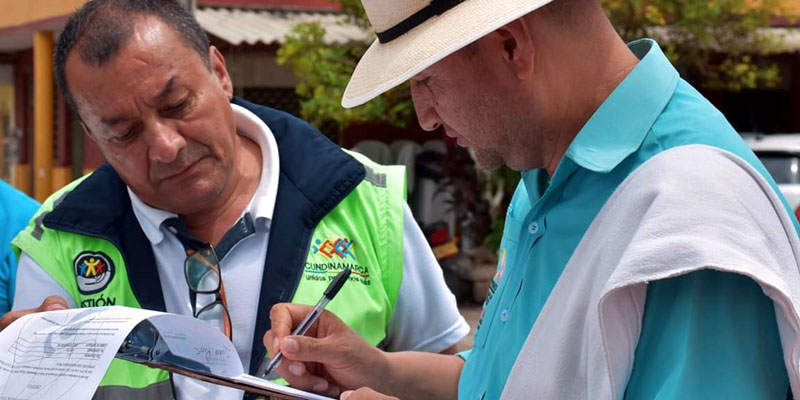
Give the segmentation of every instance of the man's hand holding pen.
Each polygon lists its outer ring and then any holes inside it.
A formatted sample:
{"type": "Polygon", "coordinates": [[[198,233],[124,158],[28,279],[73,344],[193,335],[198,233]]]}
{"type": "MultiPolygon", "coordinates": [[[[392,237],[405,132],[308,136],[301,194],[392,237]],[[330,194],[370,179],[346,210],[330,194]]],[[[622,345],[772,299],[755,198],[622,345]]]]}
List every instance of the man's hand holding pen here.
{"type": "Polygon", "coordinates": [[[315,392],[337,398],[342,391],[368,386],[379,390],[387,377],[381,376],[387,373],[388,369],[385,353],[365,341],[342,322],[338,317],[327,311],[323,312],[316,324],[312,325],[304,336],[293,336],[292,331],[313,309],[309,306],[285,303],[276,305],[270,310],[271,328],[264,337],[264,343],[270,355],[276,354],[280,351],[284,359],[277,367],[277,372],[294,387],[315,392]]]}

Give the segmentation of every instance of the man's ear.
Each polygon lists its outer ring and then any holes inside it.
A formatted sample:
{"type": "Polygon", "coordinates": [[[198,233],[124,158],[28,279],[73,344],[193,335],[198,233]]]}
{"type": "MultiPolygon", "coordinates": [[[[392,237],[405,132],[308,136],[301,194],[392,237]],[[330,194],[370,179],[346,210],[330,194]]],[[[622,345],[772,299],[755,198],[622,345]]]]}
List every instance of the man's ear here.
{"type": "Polygon", "coordinates": [[[217,79],[220,85],[227,95],[229,99],[233,97],[233,85],[229,74],[227,70],[225,58],[217,48],[213,45],[209,47],[209,55],[212,72],[217,79]]]}
{"type": "Polygon", "coordinates": [[[535,47],[530,32],[527,19],[519,18],[496,30],[495,34],[499,36],[500,42],[503,48],[503,58],[510,66],[520,81],[531,77],[535,71],[535,65],[534,61],[535,51],[535,47]]]}

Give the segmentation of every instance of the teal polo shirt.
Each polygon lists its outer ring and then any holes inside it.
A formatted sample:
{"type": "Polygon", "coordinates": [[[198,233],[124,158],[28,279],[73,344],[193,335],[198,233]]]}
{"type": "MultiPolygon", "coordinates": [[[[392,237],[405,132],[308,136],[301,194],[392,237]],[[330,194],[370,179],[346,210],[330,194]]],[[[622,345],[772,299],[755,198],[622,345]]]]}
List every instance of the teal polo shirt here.
{"type": "MultiPolygon", "coordinates": [[[[681,78],[653,40],[641,40],[628,45],[641,61],[604,102],[576,136],[550,179],[545,170],[526,170],[508,208],[498,265],[474,340],[474,348],[467,354],[459,385],[459,399],[498,399],[518,353],[573,251],[600,209],[619,184],[642,163],[660,152],[673,147],[691,144],[705,144],[732,152],[751,164],[767,178],[777,193],[777,187],[762,165],[719,111],[681,78]]],[[[754,281],[742,276],[711,271],[701,271],[679,277],[649,283],[642,328],[625,399],[786,399],[788,379],[783,360],[773,306],[754,281]]]]}

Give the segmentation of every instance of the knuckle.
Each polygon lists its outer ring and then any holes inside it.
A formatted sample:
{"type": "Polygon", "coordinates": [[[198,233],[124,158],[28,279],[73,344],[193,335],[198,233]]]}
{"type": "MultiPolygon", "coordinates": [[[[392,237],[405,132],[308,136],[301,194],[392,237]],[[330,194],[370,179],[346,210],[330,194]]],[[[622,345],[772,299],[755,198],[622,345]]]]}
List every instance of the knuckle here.
{"type": "Polygon", "coordinates": [[[269,316],[270,320],[275,320],[276,318],[279,314],[279,309],[283,307],[283,305],[281,304],[277,304],[270,308],[269,316]]]}
{"type": "Polygon", "coordinates": [[[323,314],[322,317],[330,323],[337,324],[340,320],[338,316],[332,312],[328,310],[323,310],[323,314]]]}
{"type": "Polygon", "coordinates": [[[319,343],[316,341],[298,340],[299,349],[299,353],[304,354],[312,354],[319,353],[321,350],[319,343]]]}

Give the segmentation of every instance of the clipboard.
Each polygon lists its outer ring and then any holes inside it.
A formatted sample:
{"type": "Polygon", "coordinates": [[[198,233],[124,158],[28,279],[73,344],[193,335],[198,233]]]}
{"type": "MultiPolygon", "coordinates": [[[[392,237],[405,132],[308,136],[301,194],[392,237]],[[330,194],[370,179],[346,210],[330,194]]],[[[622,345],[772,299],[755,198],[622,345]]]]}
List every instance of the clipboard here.
{"type": "MultiPolygon", "coordinates": [[[[327,397],[274,383],[270,381],[247,374],[221,374],[213,370],[212,366],[194,359],[182,356],[179,351],[170,347],[170,340],[164,337],[157,326],[149,320],[142,320],[129,334],[117,352],[116,358],[164,370],[215,384],[243,390],[276,399],[289,400],[336,400],[327,397]]],[[[225,336],[214,329],[226,342],[230,343],[225,336]]],[[[211,327],[203,322],[197,321],[207,327],[211,327]]]]}

